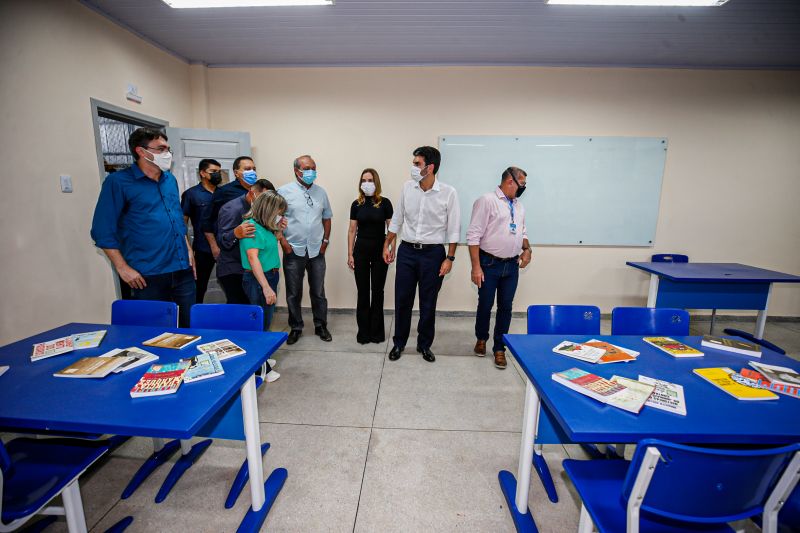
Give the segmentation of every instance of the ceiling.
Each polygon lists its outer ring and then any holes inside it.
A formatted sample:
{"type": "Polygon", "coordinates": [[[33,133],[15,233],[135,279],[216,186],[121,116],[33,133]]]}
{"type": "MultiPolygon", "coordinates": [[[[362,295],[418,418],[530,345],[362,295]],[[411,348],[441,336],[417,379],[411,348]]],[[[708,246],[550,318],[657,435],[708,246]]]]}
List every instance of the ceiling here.
{"type": "Polygon", "coordinates": [[[634,67],[727,68],[777,68],[800,69],[800,0],[732,0],[720,8],[662,8],[550,6],[543,0],[337,0],[335,6],[258,8],[172,9],[159,0],[80,0],[83,4],[158,46],[190,62],[218,66],[252,65],[265,66],[504,65],[607,66],[634,67]]]}

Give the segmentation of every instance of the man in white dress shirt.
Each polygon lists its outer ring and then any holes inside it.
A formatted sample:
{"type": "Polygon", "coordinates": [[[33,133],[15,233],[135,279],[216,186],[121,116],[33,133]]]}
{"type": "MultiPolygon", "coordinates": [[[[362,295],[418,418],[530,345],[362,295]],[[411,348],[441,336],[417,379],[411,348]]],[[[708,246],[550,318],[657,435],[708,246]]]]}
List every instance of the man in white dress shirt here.
{"type": "Polygon", "coordinates": [[[405,183],[397,206],[388,229],[383,252],[385,261],[390,264],[395,258],[394,242],[398,233],[402,241],[397,248],[397,266],[395,284],[395,333],[389,359],[395,361],[401,357],[410,333],[412,310],[418,285],[420,298],[420,316],[418,324],[417,351],[421,353],[425,361],[434,362],[435,357],[431,350],[435,332],[435,316],[437,299],[444,277],[451,269],[460,232],[460,212],[457,193],[453,187],[436,179],[442,155],[435,147],[423,146],[414,151],[410,180],[405,183]],[[445,253],[445,244],[449,247],[445,253]]]}

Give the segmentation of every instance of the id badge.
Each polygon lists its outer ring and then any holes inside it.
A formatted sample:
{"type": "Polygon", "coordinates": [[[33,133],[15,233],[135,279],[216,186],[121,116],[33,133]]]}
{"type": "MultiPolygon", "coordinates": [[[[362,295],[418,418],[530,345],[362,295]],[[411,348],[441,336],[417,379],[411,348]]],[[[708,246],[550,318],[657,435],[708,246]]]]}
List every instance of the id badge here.
{"type": "Polygon", "coordinates": [[[512,234],[516,234],[516,227],[517,227],[515,223],[510,223],[509,226],[511,235],[512,234]]]}

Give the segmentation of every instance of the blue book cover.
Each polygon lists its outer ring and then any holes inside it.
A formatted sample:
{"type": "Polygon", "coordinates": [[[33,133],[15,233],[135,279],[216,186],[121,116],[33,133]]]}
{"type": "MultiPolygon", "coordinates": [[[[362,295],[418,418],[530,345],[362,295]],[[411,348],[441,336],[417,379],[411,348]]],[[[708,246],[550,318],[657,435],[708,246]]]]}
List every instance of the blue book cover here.
{"type": "Polygon", "coordinates": [[[186,371],[183,377],[184,382],[189,383],[217,376],[224,374],[224,370],[215,352],[202,353],[184,360],[190,363],[189,367],[186,371]]]}

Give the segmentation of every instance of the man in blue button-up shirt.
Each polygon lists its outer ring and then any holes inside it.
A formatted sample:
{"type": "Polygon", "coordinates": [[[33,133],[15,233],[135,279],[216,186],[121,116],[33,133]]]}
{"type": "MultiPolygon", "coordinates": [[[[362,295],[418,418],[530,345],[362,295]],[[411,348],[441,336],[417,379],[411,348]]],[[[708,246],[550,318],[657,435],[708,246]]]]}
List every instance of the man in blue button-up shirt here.
{"type": "Polygon", "coordinates": [[[94,214],[91,235],[97,247],[102,249],[117,271],[121,279],[130,286],[132,299],[172,301],[179,305],[179,325],[188,328],[190,307],[195,303],[195,289],[193,255],[186,235],[187,231],[183,218],[176,178],[169,172],[172,156],[167,137],[162,131],[149,128],[139,128],[129,137],[129,147],[136,161],[131,167],[111,174],[104,181],[94,214]]]}
{"type": "Polygon", "coordinates": [[[294,160],[295,181],[281,187],[277,192],[286,199],[288,207],[284,215],[288,224],[280,242],[284,252],[283,263],[290,331],[286,344],[294,344],[302,333],[304,325],[301,312],[302,287],[305,271],[309,273],[309,289],[316,334],[324,341],[331,341],[332,337],[327,328],[327,301],[324,289],[324,280],[326,267],[325,254],[329,241],[331,226],[332,210],[325,190],[314,183],[316,176],[316,164],[310,156],[304,155],[294,160]]]}

